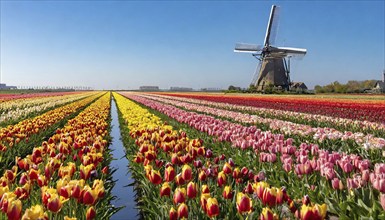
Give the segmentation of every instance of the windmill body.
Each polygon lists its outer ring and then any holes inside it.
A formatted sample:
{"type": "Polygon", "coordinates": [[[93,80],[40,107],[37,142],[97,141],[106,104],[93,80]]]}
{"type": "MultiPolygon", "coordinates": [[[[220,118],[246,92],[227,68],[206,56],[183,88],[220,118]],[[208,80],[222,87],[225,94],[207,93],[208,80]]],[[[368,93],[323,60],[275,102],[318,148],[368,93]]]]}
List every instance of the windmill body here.
{"type": "Polygon", "coordinates": [[[259,60],[259,64],[257,67],[251,84],[255,86],[258,91],[262,91],[271,86],[288,90],[290,86],[290,58],[293,56],[302,56],[306,54],[306,49],[286,47],[279,47],[273,46],[277,32],[279,9],[277,6],[273,5],[271,11],[265,37],[264,46],[241,43],[236,44],[234,51],[239,52],[250,53],[259,60]]]}

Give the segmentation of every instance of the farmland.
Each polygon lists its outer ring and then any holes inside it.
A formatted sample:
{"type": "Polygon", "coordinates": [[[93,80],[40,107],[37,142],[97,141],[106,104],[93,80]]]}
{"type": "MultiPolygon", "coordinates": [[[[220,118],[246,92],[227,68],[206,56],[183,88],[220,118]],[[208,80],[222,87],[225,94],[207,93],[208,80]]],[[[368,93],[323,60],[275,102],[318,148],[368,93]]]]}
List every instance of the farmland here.
{"type": "Polygon", "coordinates": [[[114,219],[114,213],[124,213],[119,216],[128,216],[126,209],[118,206],[113,201],[120,197],[127,197],[133,189],[134,208],[138,209],[137,216],[126,218],[145,219],[340,219],[385,219],[385,96],[375,95],[329,95],[317,96],[228,94],[214,93],[153,93],[96,91],[92,92],[42,93],[0,95],[0,165],[0,219],[114,219]],[[114,167],[113,144],[116,138],[110,130],[119,126],[124,155],[118,155],[117,160],[126,163],[118,168],[114,167]],[[114,189],[122,179],[130,178],[131,184],[114,195],[114,189]],[[129,176],[116,177],[116,173],[123,173],[116,169],[127,169],[129,176]],[[117,112],[117,120],[111,119],[112,109],[117,112]]]}

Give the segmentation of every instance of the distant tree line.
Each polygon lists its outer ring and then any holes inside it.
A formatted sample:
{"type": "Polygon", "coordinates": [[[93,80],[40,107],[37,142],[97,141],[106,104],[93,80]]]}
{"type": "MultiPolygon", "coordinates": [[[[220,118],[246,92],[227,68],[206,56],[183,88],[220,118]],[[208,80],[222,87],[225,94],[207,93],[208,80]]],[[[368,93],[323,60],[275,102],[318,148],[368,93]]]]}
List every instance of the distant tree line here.
{"type": "Polygon", "coordinates": [[[337,81],[334,82],[324,86],[316,85],[314,89],[316,93],[362,93],[373,88],[378,80],[372,80],[358,81],[352,80],[345,83],[347,84],[342,84],[337,81]]]}

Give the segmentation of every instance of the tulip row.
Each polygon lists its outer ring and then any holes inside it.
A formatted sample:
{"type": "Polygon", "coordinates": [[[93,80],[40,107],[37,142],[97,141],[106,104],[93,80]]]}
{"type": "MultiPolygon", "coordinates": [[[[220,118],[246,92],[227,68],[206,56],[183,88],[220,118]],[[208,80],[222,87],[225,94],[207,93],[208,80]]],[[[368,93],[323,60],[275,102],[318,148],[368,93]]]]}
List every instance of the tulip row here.
{"type": "Polygon", "coordinates": [[[39,146],[33,149],[33,153],[23,158],[16,157],[16,165],[10,170],[6,170],[0,180],[0,207],[2,218],[6,215],[10,219],[78,219],[107,219],[114,213],[114,209],[109,204],[110,197],[109,192],[112,185],[106,165],[110,162],[107,158],[109,154],[108,145],[108,121],[110,110],[110,93],[106,93],[74,118],[69,120],[67,124],[39,146]]]}
{"type": "MultiPolygon", "coordinates": [[[[0,113],[2,114],[15,109],[18,108],[27,108],[35,105],[39,105],[50,101],[62,98],[65,98],[66,94],[58,93],[60,94],[40,97],[41,96],[31,96],[28,98],[16,98],[7,100],[0,103],[0,113]]],[[[71,96],[78,95],[82,93],[70,93],[67,95],[71,96]]]]}
{"type": "MultiPolygon", "coordinates": [[[[224,154],[216,157],[211,149],[205,148],[203,139],[190,139],[184,131],[176,131],[170,126],[164,124],[159,118],[133,102],[126,99],[119,95],[114,94],[121,117],[121,127],[129,129],[121,131],[128,137],[123,139],[128,153],[129,160],[133,162],[130,166],[134,176],[138,182],[138,187],[140,206],[144,218],[149,219],[159,218],[165,219],[167,215],[170,219],[193,218],[201,219],[212,218],[241,219],[245,218],[274,219],[281,217],[294,218],[293,211],[296,217],[303,219],[324,219],[326,215],[327,205],[311,204],[308,198],[301,207],[297,200],[292,200],[287,194],[285,189],[271,186],[264,181],[265,177],[263,171],[256,175],[246,166],[239,168],[230,157],[227,161],[224,154]]],[[[221,146],[213,145],[216,150],[221,150],[221,146]]]]}
{"type": "MultiPolygon", "coordinates": [[[[303,143],[296,147],[293,143],[292,139],[285,140],[283,135],[273,134],[270,132],[262,132],[254,127],[246,127],[228,122],[219,120],[212,117],[191,112],[187,112],[180,109],[136,96],[128,96],[132,99],[149,107],[159,111],[180,122],[185,123],[203,132],[215,137],[217,141],[230,141],[233,146],[246,150],[240,154],[245,158],[249,157],[251,162],[254,158],[259,158],[259,162],[252,162],[257,167],[270,171],[269,175],[271,179],[275,179],[279,183],[281,179],[296,185],[296,187],[289,187],[289,190],[301,189],[296,193],[310,193],[316,201],[321,202],[326,201],[336,208],[331,212],[343,216],[347,214],[340,210],[349,207],[360,208],[361,213],[369,214],[367,210],[373,210],[369,213],[375,216],[384,211],[379,209],[379,193],[385,192],[385,183],[382,188],[381,182],[385,182],[385,172],[382,168],[385,164],[379,163],[374,165],[368,160],[364,160],[357,155],[334,152],[319,149],[317,145],[303,143]],[[371,192],[371,198],[367,199],[362,203],[363,195],[348,197],[349,193],[354,190],[355,193],[359,194],[356,189],[362,189],[363,192],[371,192]],[[344,197],[346,201],[340,201],[334,193],[336,188],[342,191],[337,195],[344,197]],[[308,189],[304,188],[303,180],[305,177],[308,186],[313,186],[308,189]],[[248,149],[252,149],[256,154],[256,156],[250,156],[248,149]],[[343,188],[337,188],[339,184],[343,188]]],[[[239,155],[239,152],[234,152],[232,148],[226,148],[235,155],[239,155]]]]}
{"type": "Polygon", "coordinates": [[[343,141],[348,140],[352,140],[366,149],[373,148],[381,149],[385,147],[385,138],[379,138],[369,134],[365,135],[362,133],[355,133],[348,131],[341,132],[335,129],[324,127],[313,127],[306,125],[275,119],[261,117],[244,113],[210,107],[203,105],[195,104],[178,100],[168,99],[162,97],[150,95],[146,95],[145,97],[186,109],[206,113],[212,115],[231,119],[235,121],[250,124],[263,124],[268,126],[269,130],[273,130],[281,132],[286,135],[290,135],[292,134],[307,137],[313,137],[310,139],[318,140],[321,142],[327,139],[330,140],[339,140],[343,141]]]}
{"type": "Polygon", "coordinates": [[[78,92],[47,92],[43,93],[35,93],[17,94],[18,93],[12,94],[6,94],[4,93],[0,94],[0,104],[1,104],[8,101],[26,99],[30,98],[45,97],[56,96],[73,94],[80,93],[78,92]]]}
{"type": "Polygon", "coordinates": [[[202,100],[234,104],[244,106],[248,106],[296,112],[308,113],[312,114],[329,116],[339,118],[344,118],[363,121],[379,122],[380,124],[385,122],[385,106],[380,97],[378,101],[364,102],[360,103],[356,100],[339,100],[333,101],[329,99],[325,100],[318,98],[309,99],[301,98],[270,96],[258,96],[254,97],[238,96],[204,95],[178,94],[168,94],[174,96],[192,98],[202,100]]]}
{"type": "Polygon", "coordinates": [[[66,121],[66,119],[73,117],[79,111],[88,105],[103,94],[101,93],[97,93],[82,99],[57,108],[35,117],[21,121],[17,124],[8,126],[0,129],[0,163],[3,168],[0,168],[1,171],[11,163],[15,155],[24,156],[31,151],[31,147],[39,142],[46,135],[53,132],[55,128],[66,121]]]}
{"type": "Polygon", "coordinates": [[[357,120],[344,118],[340,118],[322,115],[318,114],[314,114],[281,110],[258,107],[239,105],[233,104],[214,101],[209,101],[192,98],[187,98],[175,96],[171,96],[168,94],[164,95],[158,96],[171,98],[176,100],[209,106],[211,107],[244,112],[259,116],[265,118],[269,118],[278,119],[286,121],[290,121],[296,123],[309,125],[315,127],[329,127],[334,128],[341,131],[351,130],[353,132],[361,132],[365,134],[375,134],[375,136],[385,136],[385,124],[381,123],[373,122],[362,120],[357,120]]]}
{"type": "Polygon", "coordinates": [[[0,112],[1,112],[0,117],[0,124],[3,126],[11,124],[17,123],[20,118],[25,118],[29,115],[44,112],[48,110],[64,104],[70,103],[84,98],[95,93],[80,93],[78,94],[73,94],[61,96],[56,96],[40,98],[40,97],[36,98],[32,98],[19,100],[15,100],[14,102],[9,101],[7,102],[1,103],[0,112]]]}

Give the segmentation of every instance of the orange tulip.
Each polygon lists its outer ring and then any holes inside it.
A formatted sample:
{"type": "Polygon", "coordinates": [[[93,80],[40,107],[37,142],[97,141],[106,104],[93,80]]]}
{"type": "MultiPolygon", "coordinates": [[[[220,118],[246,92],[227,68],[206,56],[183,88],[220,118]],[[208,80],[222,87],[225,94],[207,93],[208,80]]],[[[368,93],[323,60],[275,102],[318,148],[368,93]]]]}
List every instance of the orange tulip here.
{"type": "Polygon", "coordinates": [[[220,210],[219,207],[217,200],[214,198],[208,198],[206,206],[206,211],[207,215],[211,218],[219,215],[220,210]]]}
{"type": "Polygon", "coordinates": [[[178,208],[177,212],[178,216],[178,218],[188,218],[188,208],[186,204],[185,203],[181,203],[178,208]]]}
{"type": "Polygon", "coordinates": [[[250,198],[249,198],[247,194],[243,194],[242,192],[238,192],[236,202],[237,209],[240,214],[242,214],[246,212],[249,213],[252,211],[252,202],[250,198]]]}

